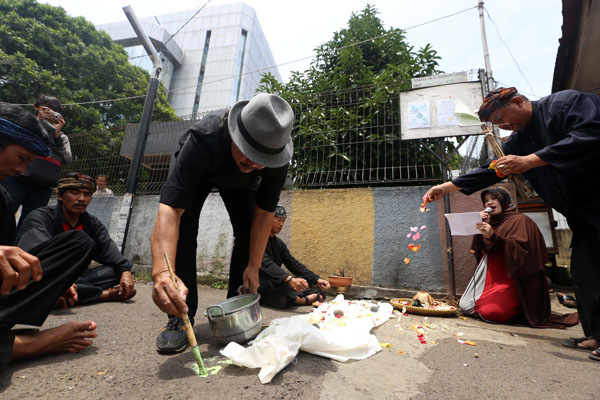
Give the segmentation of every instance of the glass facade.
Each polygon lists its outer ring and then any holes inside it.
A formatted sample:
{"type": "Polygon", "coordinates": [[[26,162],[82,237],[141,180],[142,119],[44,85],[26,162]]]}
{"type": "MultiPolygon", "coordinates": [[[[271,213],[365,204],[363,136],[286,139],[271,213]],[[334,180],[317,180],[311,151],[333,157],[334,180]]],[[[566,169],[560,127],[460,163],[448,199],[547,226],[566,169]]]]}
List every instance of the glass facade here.
{"type": "Polygon", "coordinates": [[[241,33],[239,40],[238,52],[237,57],[235,68],[235,76],[233,84],[233,90],[231,104],[233,104],[239,100],[240,87],[241,85],[243,68],[245,55],[248,32],[242,28],[241,33]]]}
{"type": "Polygon", "coordinates": [[[206,67],[207,59],[210,43],[211,34],[211,30],[208,30],[206,33],[202,58],[196,91],[193,104],[192,115],[195,117],[197,113],[200,102],[200,98],[202,89],[206,67]]]}

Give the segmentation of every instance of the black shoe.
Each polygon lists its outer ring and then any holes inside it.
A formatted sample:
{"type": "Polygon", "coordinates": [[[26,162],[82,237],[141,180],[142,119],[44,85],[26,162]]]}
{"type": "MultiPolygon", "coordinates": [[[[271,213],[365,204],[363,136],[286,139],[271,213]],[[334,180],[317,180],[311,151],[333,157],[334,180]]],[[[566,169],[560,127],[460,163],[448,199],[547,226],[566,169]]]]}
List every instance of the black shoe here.
{"type": "Polygon", "coordinates": [[[171,317],[168,322],[159,335],[156,340],[157,351],[162,354],[172,354],[180,352],[186,349],[188,345],[188,342],[186,334],[184,330],[184,323],[181,318],[171,317]]]}

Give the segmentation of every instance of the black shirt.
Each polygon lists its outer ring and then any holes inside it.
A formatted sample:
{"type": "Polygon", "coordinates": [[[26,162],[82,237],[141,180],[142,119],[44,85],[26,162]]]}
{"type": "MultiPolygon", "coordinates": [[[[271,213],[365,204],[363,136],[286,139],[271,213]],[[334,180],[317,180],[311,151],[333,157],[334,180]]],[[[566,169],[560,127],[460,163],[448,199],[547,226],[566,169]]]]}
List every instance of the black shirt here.
{"type": "Polygon", "coordinates": [[[304,278],[310,284],[316,284],[319,278],[319,276],[311,271],[304,265],[292,256],[284,242],[276,236],[269,237],[263,258],[262,265],[258,273],[278,283],[282,283],[289,275],[281,268],[282,263],[292,273],[298,277],[304,278]]]}
{"type": "Polygon", "coordinates": [[[16,231],[15,218],[12,212],[12,199],[9,193],[0,185],[0,245],[5,246],[14,246],[16,231]]]}
{"type": "Polygon", "coordinates": [[[233,159],[231,149],[231,139],[228,132],[220,126],[224,111],[219,111],[207,115],[195,125],[185,134],[189,136],[178,154],[174,168],[170,173],[161,191],[160,202],[175,208],[188,209],[196,202],[202,192],[206,190],[207,186],[221,188],[248,188],[255,193],[256,205],[266,211],[273,212],[279,200],[279,196],[287,175],[288,165],[277,168],[266,168],[248,173],[244,173],[239,170],[233,159]]]}
{"type": "MultiPolygon", "coordinates": [[[[63,225],[67,223],[62,211],[62,207],[59,202],[56,206],[48,206],[39,208],[29,213],[21,226],[17,235],[17,242],[19,247],[28,252],[32,249],[65,231],[63,225]]],[[[108,231],[98,218],[86,212],[79,216],[79,222],[82,226],[82,230],[88,234],[93,240],[96,246],[96,250],[93,256],[93,260],[104,265],[115,268],[118,272],[122,272],[131,270],[133,264],[121,254],[113,240],[111,239],[108,231]]]]}
{"type": "MultiPolygon", "coordinates": [[[[522,174],[531,184],[534,189],[550,206],[566,216],[572,229],[574,220],[584,220],[600,229],[600,197],[597,193],[600,182],[600,96],[590,93],[567,90],[552,94],[537,101],[532,101],[532,118],[527,127],[511,134],[510,139],[501,146],[505,154],[524,156],[534,153],[550,165],[533,168],[522,174]]],[[[487,170],[488,164],[451,181],[467,195],[500,181],[493,170],[487,170]]]]}

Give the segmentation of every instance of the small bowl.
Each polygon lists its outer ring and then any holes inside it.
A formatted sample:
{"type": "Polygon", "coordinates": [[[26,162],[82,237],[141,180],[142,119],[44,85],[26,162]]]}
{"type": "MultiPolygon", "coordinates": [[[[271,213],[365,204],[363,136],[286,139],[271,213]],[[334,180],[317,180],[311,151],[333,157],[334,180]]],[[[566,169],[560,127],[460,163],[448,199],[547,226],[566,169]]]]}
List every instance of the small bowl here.
{"type": "Polygon", "coordinates": [[[329,284],[330,282],[331,287],[350,287],[352,283],[352,278],[350,277],[330,276],[328,278],[329,284]]]}

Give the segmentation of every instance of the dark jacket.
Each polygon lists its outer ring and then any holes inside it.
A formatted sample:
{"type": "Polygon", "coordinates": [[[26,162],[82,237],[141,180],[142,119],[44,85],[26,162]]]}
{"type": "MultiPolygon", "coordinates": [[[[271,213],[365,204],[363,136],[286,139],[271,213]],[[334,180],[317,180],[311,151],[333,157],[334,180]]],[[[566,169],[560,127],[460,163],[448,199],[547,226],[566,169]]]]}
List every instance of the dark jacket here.
{"type": "Polygon", "coordinates": [[[269,237],[263,258],[262,264],[259,273],[277,283],[281,283],[289,276],[287,272],[281,268],[282,263],[293,275],[303,278],[310,284],[316,284],[319,278],[319,276],[311,271],[304,265],[294,258],[283,241],[276,236],[269,237]]]}
{"type": "MultiPolygon", "coordinates": [[[[64,231],[63,224],[67,222],[62,211],[61,202],[56,205],[38,208],[30,213],[28,215],[19,229],[17,236],[17,245],[27,252],[64,231]]],[[[132,267],[132,262],[122,256],[113,240],[111,239],[108,231],[98,218],[86,212],[80,216],[79,221],[82,225],[82,230],[92,238],[96,245],[96,250],[92,259],[101,264],[115,268],[119,272],[129,271],[132,267]]]]}

